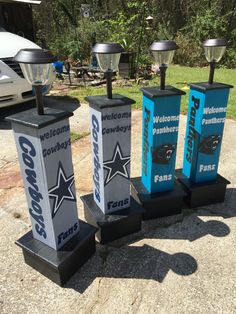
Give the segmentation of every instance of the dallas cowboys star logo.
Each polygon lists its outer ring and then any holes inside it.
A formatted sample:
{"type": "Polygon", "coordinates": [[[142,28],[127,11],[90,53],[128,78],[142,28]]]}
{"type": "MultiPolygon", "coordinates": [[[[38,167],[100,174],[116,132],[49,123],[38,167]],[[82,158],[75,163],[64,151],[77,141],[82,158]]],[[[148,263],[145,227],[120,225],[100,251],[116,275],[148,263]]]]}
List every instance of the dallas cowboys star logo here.
{"type": "Polygon", "coordinates": [[[54,217],[58,211],[64,200],[74,201],[75,203],[76,199],[71,189],[74,183],[74,174],[68,177],[66,176],[65,172],[61,163],[59,163],[58,171],[57,176],[57,184],[48,191],[49,195],[49,197],[54,199],[54,203],[52,213],[52,217],[54,217]]]}
{"type": "Polygon", "coordinates": [[[103,163],[103,165],[104,169],[108,170],[107,176],[105,181],[104,185],[107,185],[115,176],[119,175],[124,177],[125,178],[129,179],[129,174],[127,168],[127,166],[130,162],[130,156],[123,157],[122,152],[120,145],[117,142],[113,155],[112,160],[107,161],[103,163]]]}

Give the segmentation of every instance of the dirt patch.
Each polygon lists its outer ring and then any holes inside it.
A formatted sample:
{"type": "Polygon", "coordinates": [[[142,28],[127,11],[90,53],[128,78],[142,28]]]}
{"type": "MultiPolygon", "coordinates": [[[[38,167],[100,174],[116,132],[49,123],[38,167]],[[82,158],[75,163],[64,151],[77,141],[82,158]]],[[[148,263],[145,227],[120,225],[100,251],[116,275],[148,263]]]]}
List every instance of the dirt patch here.
{"type": "Polygon", "coordinates": [[[23,181],[21,177],[20,170],[18,165],[13,165],[15,166],[10,166],[6,168],[1,169],[0,172],[0,189],[9,189],[15,187],[23,187],[23,181]]]}

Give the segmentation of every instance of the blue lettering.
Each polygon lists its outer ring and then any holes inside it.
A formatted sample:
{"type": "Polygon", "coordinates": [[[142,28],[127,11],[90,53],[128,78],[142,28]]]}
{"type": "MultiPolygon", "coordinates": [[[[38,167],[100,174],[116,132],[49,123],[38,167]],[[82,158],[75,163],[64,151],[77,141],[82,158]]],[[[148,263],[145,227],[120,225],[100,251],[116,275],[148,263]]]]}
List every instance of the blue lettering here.
{"type": "Polygon", "coordinates": [[[100,197],[100,175],[99,170],[100,172],[101,167],[99,159],[99,152],[98,137],[99,127],[99,123],[95,115],[92,115],[92,124],[93,130],[92,128],[93,146],[93,150],[94,172],[93,178],[95,190],[94,188],[94,195],[98,202],[100,202],[101,198],[100,197]]]}
{"type": "Polygon", "coordinates": [[[187,152],[185,157],[188,162],[191,163],[192,163],[193,151],[194,141],[195,143],[197,133],[195,129],[195,121],[197,110],[199,109],[200,105],[200,99],[196,98],[193,96],[192,95],[192,100],[193,104],[190,111],[189,126],[189,128],[187,138],[187,152]]]}
{"type": "Polygon", "coordinates": [[[147,162],[149,150],[148,130],[149,126],[150,118],[150,112],[145,106],[145,111],[146,115],[144,121],[144,136],[143,140],[144,144],[143,145],[143,171],[145,176],[147,176],[147,171],[148,167],[147,166],[147,162]]]}
{"type": "Polygon", "coordinates": [[[41,227],[37,224],[35,226],[37,232],[41,237],[42,235],[45,240],[47,237],[47,235],[44,229],[43,228],[39,228],[41,227]]]}
{"type": "Polygon", "coordinates": [[[78,228],[78,222],[75,223],[75,224],[66,231],[59,234],[57,238],[58,238],[58,245],[59,245],[70,236],[75,233],[75,232],[78,228]]]}
{"type": "Polygon", "coordinates": [[[28,169],[25,169],[25,173],[26,179],[29,184],[28,189],[29,196],[31,197],[31,207],[29,210],[31,217],[36,221],[35,228],[36,232],[45,239],[47,238],[47,234],[45,230],[44,218],[42,214],[42,209],[39,203],[43,198],[42,194],[39,192],[39,188],[37,184],[37,175],[34,169],[34,162],[32,157],[36,157],[36,151],[33,145],[30,140],[20,135],[19,140],[19,144],[22,150],[22,160],[25,165],[28,169]]]}
{"type": "Polygon", "coordinates": [[[111,209],[119,208],[124,207],[124,206],[129,204],[129,198],[126,198],[126,199],[118,201],[111,201],[107,203],[108,210],[111,209]]]}
{"type": "Polygon", "coordinates": [[[34,147],[32,143],[26,138],[22,136],[20,136],[19,139],[19,143],[21,148],[24,153],[26,153],[30,154],[30,156],[34,157],[36,156],[36,152],[34,147]],[[30,151],[29,149],[30,147],[30,151]]]}

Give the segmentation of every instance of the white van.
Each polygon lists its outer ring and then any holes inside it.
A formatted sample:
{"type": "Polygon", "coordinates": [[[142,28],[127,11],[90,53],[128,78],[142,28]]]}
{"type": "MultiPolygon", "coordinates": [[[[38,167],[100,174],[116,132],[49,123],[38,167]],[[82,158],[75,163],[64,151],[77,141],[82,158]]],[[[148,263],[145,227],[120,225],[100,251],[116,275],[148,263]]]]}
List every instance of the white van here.
{"type": "MultiPolygon", "coordinates": [[[[35,98],[32,90],[32,86],[28,83],[24,77],[19,64],[13,61],[13,58],[17,53],[20,49],[29,48],[40,48],[39,46],[32,42],[24,38],[19,36],[12,33],[7,32],[2,28],[0,28],[0,88],[0,108],[9,106],[21,103],[35,98]]],[[[44,92],[46,92],[51,88],[48,86],[44,92]]]]}

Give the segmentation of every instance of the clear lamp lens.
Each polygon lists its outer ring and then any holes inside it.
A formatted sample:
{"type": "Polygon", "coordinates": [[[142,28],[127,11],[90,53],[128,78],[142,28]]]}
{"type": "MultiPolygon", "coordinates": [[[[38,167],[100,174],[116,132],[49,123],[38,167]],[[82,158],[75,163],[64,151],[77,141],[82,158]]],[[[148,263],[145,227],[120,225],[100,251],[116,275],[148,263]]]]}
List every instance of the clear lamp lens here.
{"type": "Polygon", "coordinates": [[[211,47],[204,47],[206,58],[208,62],[219,62],[223,56],[225,52],[226,48],[226,46],[213,46],[211,47]]]}
{"type": "Polygon", "coordinates": [[[152,53],[156,63],[158,63],[160,65],[167,65],[171,63],[173,59],[175,50],[171,50],[169,51],[152,51],[152,53]]]}
{"type": "Polygon", "coordinates": [[[114,72],[118,71],[118,69],[121,53],[109,54],[103,54],[97,53],[96,55],[99,65],[100,69],[104,72],[110,71],[114,72]]]}
{"type": "Polygon", "coordinates": [[[54,81],[56,76],[56,72],[54,66],[51,64],[30,64],[20,63],[21,68],[24,75],[29,84],[36,86],[37,85],[46,85],[50,84],[54,81]]]}

